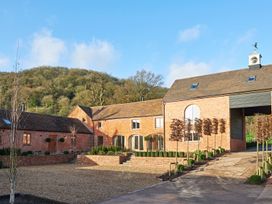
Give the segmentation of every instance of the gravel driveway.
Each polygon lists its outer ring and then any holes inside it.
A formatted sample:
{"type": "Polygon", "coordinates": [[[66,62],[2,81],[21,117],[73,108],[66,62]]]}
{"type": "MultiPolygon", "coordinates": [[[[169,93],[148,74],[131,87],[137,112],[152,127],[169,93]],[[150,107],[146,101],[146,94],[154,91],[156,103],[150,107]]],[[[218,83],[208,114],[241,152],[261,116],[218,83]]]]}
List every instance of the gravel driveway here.
{"type": "MultiPolygon", "coordinates": [[[[62,165],[34,166],[30,167],[21,167],[18,171],[18,185],[17,192],[31,194],[64,202],[81,204],[86,203],[94,203],[136,190],[144,187],[158,183],[160,181],[155,177],[163,173],[155,169],[144,169],[120,165],[118,166],[103,166],[83,167],[72,164],[64,164],[62,165]]],[[[7,194],[9,188],[8,184],[7,169],[0,169],[0,195],[7,194]]]]}
{"type": "MultiPolygon", "coordinates": [[[[227,154],[217,160],[212,161],[207,165],[178,178],[173,182],[169,182],[161,183],[152,187],[122,196],[101,203],[104,204],[154,204],[152,203],[161,204],[240,204],[244,204],[261,203],[257,199],[263,193],[264,186],[244,185],[246,178],[253,174],[255,169],[256,153],[242,152],[240,153],[235,153],[227,154]]],[[[268,198],[261,204],[272,204],[272,199],[268,198]]]]}

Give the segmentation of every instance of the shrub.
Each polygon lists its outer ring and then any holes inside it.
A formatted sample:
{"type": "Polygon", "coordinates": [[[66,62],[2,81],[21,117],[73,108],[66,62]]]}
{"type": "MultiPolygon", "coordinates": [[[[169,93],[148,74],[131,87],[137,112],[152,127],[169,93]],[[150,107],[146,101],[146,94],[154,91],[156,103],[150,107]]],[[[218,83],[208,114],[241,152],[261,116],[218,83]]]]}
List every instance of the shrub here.
{"type": "Polygon", "coordinates": [[[189,159],[188,162],[188,166],[193,166],[195,162],[195,160],[191,159],[189,159]]]}
{"type": "Polygon", "coordinates": [[[46,137],[45,142],[49,143],[53,140],[51,138],[47,138],[46,137]]]}
{"type": "Polygon", "coordinates": [[[248,178],[247,183],[250,184],[258,185],[262,184],[263,180],[262,180],[261,176],[257,175],[252,175],[252,176],[248,178]]]}
{"type": "Polygon", "coordinates": [[[208,158],[212,158],[213,156],[213,152],[208,152],[208,158]]]}
{"type": "Polygon", "coordinates": [[[174,157],[175,156],[174,152],[168,152],[168,157],[174,157]]]}
{"type": "Polygon", "coordinates": [[[143,157],[147,157],[147,152],[142,152],[143,157]]]}
{"type": "Polygon", "coordinates": [[[136,152],[133,154],[137,157],[141,156],[140,152],[136,152]]]}
{"type": "Polygon", "coordinates": [[[183,152],[178,152],[178,157],[185,157],[185,153],[183,152]]]}
{"type": "Polygon", "coordinates": [[[59,140],[58,141],[63,143],[65,140],[64,138],[59,138],[59,140]]]}
{"type": "Polygon", "coordinates": [[[29,156],[33,155],[33,152],[32,151],[28,151],[26,152],[22,152],[21,155],[24,156],[29,156]]]}
{"type": "Polygon", "coordinates": [[[69,154],[69,151],[66,150],[62,153],[66,154],[69,154]]]}
{"type": "Polygon", "coordinates": [[[151,156],[154,157],[156,157],[156,152],[151,152],[151,156]]]}
{"type": "Polygon", "coordinates": [[[44,154],[46,155],[50,155],[50,152],[49,151],[45,151],[44,154]]]}
{"type": "Polygon", "coordinates": [[[3,163],[4,162],[0,161],[0,169],[3,168],[3,163]]]}
{"type": "Polygon", "coordinates": [[[177,167],[177,172],[180,173],[184,171],[185,170],[185,166],[181,164],[178,164],[177,167]]]}
{"type": "Polygon", "coordinates": [[[147,152],[147,156],[150,157],[151,157],[151,152],[147,152]]]}
{"type": "MultiPolygon", "coordinates": [[[[0,150],[0,155],[5,156],[6,155],[10,155],[10,148],[3,148],[1,149],[0,150]]],[[[21,155],[21,150],[20,149],[16,149],[16,151],[17,155],[21,155]]]]}
{"type": "Polygon", "coordinates": [[[105,155],[107,153],[105,151],[101,150],[99,150],[98,153],[98,155],[105,155]]]}
{"type": "Polygon", "coordinates": [[[159,157],[159,152],[155,152],[155,156],[158,157],[159,157]]]}
{"type": "Polygon", "coordinates": [[[166,157],[168,157],[168,152],[163,152],[163,156],[166,157]]]}
{"type": "Polygon", "coordinates": [[[159,157],[163,157],[163,152],[159,152],[159,156],[158,154],[159,157]]]}
{"type": "Polygon", "coordinates": [[[114,155],[116,153],[112,151],[108,151],[107,154],[108,155],[114,155]]]}

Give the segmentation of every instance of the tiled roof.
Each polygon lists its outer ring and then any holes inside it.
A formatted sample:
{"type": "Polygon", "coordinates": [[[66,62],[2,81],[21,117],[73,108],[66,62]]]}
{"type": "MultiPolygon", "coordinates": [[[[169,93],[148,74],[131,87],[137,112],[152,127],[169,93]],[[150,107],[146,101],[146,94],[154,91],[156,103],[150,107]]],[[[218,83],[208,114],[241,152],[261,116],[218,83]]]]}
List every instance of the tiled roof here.
{"type": "Polygon", "coordinates": [[[153,116],[157,116],[162,115],[162,99],[153,99],[155,100],[151,100],[136,102],[120,104],[116,104],[104,106],[99,106],[88,108],[90,107],[78,106],[94,120],[103,120],[110,119],[125,118],[142,117],[153,116]]]}
{"type": "MultiPolygon", "coordinates": [[[[23,112],[20,117],[19,122],[18,129],[21,130],[35,131],[56,132],[60,132],[71,133],[70,129],[71,127],[75,127],[76,128],[78,133],[82,133],[91,134],[91,132],[81,121],[77,119],[64,117],[56,116],[41,114],[25,112],[23,112]]],[[[10,112],[6,110],[0,110],[0,128],[9,128],[10,126],[9,121],[10,123],[10,112]]]]}
{"type": "Polygon", "coordinates": [[[261,68],[255,69],[244,69],[213,74],[208,75],[176,80],[172,86],[166,94],[163,99],[166,102],[171,102],[183,100],[187,100],[206,97],[225,95],[229,95],[237,93],[250,92],[266,90],[272,90],[272,65],[266,65],[261,68]],[[256,76],[256,80],[248,81],[248,78],[252,76],[256,76]],[[198,82],[198,87],[194,89],[191,89],[192,84],[197,84],[198,82]]]}

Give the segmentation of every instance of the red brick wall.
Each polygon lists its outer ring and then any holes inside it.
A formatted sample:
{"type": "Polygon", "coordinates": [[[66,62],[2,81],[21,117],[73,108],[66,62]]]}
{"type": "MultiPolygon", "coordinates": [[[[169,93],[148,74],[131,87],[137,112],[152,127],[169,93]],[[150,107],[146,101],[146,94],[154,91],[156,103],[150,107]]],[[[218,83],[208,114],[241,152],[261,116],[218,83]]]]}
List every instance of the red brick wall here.
{"type": "MultiPolygon", "coordinates": [[[[170,127],[171,121],[175,118],[184,120],[184,113],[187,106],[192,105],[197,105],[200,109],[200,118],[224,118],[226,121],[226,133],[222,135],[222,147],[228,150],[231,148],[230,143],[230,125],[229,127],[230,122],[229,99],[228,95],[227,96],[219,97],[199,99],[184,101],[173,102],[165,104],[165,113],[166,111],[165,120],[165,129],[166,133],[165,137],[166,151],[175,151],[176,147],[176,142],[169,141],[170,136],[171,132],[170,127]]],[[[207,136],[203,136],[200,140],[200,149],[205,150],[207,145],[207,136]]],[[[195,151],[198,146],[198,141],[189,141],[189,151],[195,151]]],[[[179,151],[186,151],[187,147],[187,142],[179,142],[178,149],[179,147],[179,151]]],[[[210,149],[214,148],[214,136],[209,136],[208,140],[210,149]]],[[[220,134],[216,136],[217,145],[215,146],[220,147],[220,139],[221,135],[220,134]]]]}
{"type": "MultiPolygon", "coordinates": [[[[17,138],[17,147],[23,152],[27,151],[40,152],[38,151],[44,152],[49,150],[48,145],[49,147],[49,143],[45,142],[45,139],[51,136],[56,136],[56,149],[55,153],[62,153],[65,151],[72,151],[73,147],[71,143],[71,133],[48,132],[34,131],[18,131],[17,138]],[[31,134],[31,144],[29,145],[24,145],[23,142],[23,133],[27,133],[31,134]],[[64,138],[65,140],[63,143],[58,141],[60,138],[64,138]]],[[[78,133],[77,135],[76,133],[76,146],[75,150],[78,151],[87,151],[91,148],[91,144],[92,136],[89,134],[82,134],[78,133]]],[[[9,130],[0,130],[1,131],[2,139],[2,143],[0,144],[0,148],[5,148],[9,147],[9,130]]]]}
{"type": "MultiPolygon", "coordinates": [[[[63,163],[67,163],[74,159],[74,155],[70,154],[66,155],[56,155],[38,156],[18,156],[17,166],[24,166],[41,165],[58,164],[63,163]]],[[[2,161],[4,167],[9,167],[9,156],[0,156],[0,161],[2,161]]]]}

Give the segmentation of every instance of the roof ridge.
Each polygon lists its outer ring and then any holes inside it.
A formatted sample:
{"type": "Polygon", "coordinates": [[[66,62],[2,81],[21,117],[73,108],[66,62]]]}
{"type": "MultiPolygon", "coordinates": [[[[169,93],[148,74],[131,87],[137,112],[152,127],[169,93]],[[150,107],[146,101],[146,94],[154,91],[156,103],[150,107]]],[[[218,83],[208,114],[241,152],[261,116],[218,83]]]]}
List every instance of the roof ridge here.
{"type": "Polygon", "coordinates": [[[160,101],[158,100],[162,101],[163,98],[158,98],[160,99],[153,99],[142,101],[131,102],[125,103],[110,104],[108,105],[96,106],[88,107],[91,108],[97,108],[106,107],[120,105],[124,105],[131,104],[140,103],[138,104],[143,103],[145,103],[153,101],[160,101]]]}
{"type": "MultiPolygon", "coordinates": [[[[228,70],[225,71],[214,73],[201,75],[189,77],[178,79],[174,80],[176,81],[185,80],[189,80],[189,79],[191,80],[195,78],[205,77],[209,76],[213,76],[229,73],[234,72],[245,71],[250,69],[248,68],[240,68],[242,69],[228,70]]],[[[272,64],[267,64],[265,65],[261,65],[263,66],[259,69],[264,69],[270,66],[272,66],[272,64]]],[[[172,86],[174,84],[173,82],[172,86]]]]}

